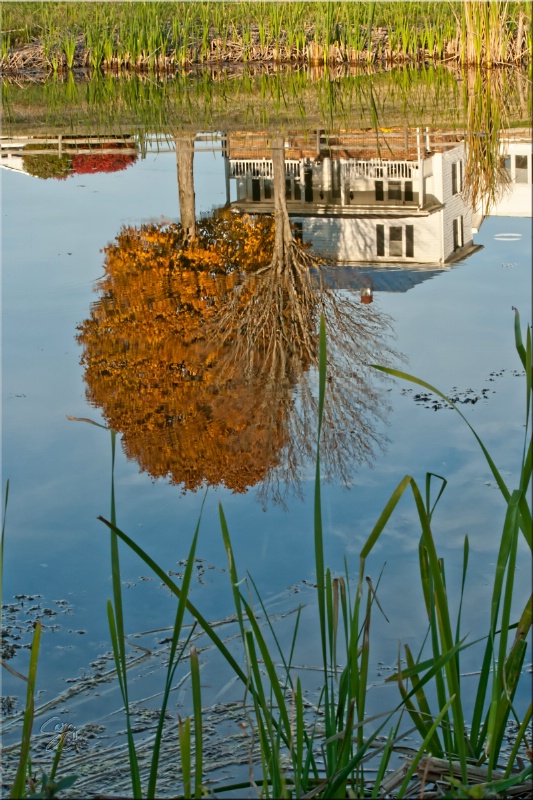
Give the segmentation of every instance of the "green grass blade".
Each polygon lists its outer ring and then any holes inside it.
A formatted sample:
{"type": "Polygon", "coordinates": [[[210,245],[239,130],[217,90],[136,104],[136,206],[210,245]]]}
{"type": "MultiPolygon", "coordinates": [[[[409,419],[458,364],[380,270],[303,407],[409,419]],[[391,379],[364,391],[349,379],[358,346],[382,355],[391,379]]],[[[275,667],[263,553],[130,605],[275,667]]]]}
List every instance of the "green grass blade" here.
{"type": "MultiPolygon", "coordinates": [[[[400,667],[400,658],[398,655],[398,674],[397,672],[398,685],[404,706],[423,739],[427,738],[433,719],[431,712],[427,715],[418,710],[412,701],[409,693],[403,683],[400,667]]],[[[436,730],[428,741],[428,748],[433,755],[441,757],[443,752],[436,730]]],[[[420,684],[413,681],[413,688],[411,694],[419,697],[422,691],[420,684]]],[[[418,675],[414,671],[413,676],[418,675]]]]}
{"type": "Polygon", "coordinates": [[[519,726],[519,728],[516,734],[514,743],[508,758],[508,763],[505,772],[505,777],[509,778],[512,769],[515,763],[520,747],[527,743],[526,736],[526,732],[532,718],[533,712],[533,703],[530,703],[527,711],[519,726]]]}
{"type": "MultiPolygon", "coordinates": [[[[125,635],[120,564],[118,545],[118,540],[114,528],[110,528],[110,534],[113,600],[113,608],[108,604],[108,616],[113,645],[117,675],[120,675],[120,686],[125,708],[127,728],[128,750],[133,793],[135,798],[141,798],[142,794],[138,762],[132,730],[127,677],[127,668],[125,646],[125,635]]],[[[114,476],[116,445],[116,431],[111,428],[111,518],[113,526],[116,526],[116,513],[114,476]]]]}
{"type": "Polygon", "coordinates": [[[41,632],[41,624],[38,620],[35,625],[31,648],[27,682],[26,700],[23,721],[23,726],[20,749],[19,761],[14,781],[10,795],[11,798],[20,798],[25,796],[27,767],[30,757],[31,737],[34,715],[34,703],[36,682],[36,678],[41,632]]]}
{"type": "Polygon", "coordinates": [[[307,789],[307,782],[303,775],[303,758],[305,735],[305,725],[303,705],[303,695],[299,676],[296,683],[295,698],[295,731],[292,738],[293,746],[292,754],[296,796],[301,796],[307,789]]]}
{"type": "MultiPolygon", "coordinates": [[[[328,645],[325,586],[325,568],[322,518],[321,493],[320,444],[324,408],[326,385],[327,352],[325,319],[323,313],[320,319],[319,342],[319,387],[318,420],[314,506],[314,540],[315,566],[317,587],[316,591],[319,617],[319,625],[324,677],[324,703],[326,736],[331,735],[335,730],[335,716],[332,710],[330,698],[328,655],[328,645]]],[[[328,746],[328,751],[326,755],[326,771],[335,758],[333,746],[328,746]]]]}
{"type": "Polygon", "coordinates": [[[389,732],[381,760],[380,760],[373,787],[371,797],[374,799],[378,797],[381,790],[381,786],[392,751],[392,743],[396,736],[398,728],[395,731],[392,727],[389,732]]]}
{"type": "Polygon", "coordinates": [[[228,561],[228,566],[234,604],[241,633],[241,637],[244,637],[244,626],[241,602],[241,596],[238,587],[239,582],[231,540],[223,508],[221,503],[219,503],[219,515],[223,541],[228,561]]]}
{"type": "Polygon", "coordinates": [[[120,689],[125,708],[126,718],[126,726],[128,750],[128,754],[133,794],[134,798],[142,798],[142,793],[140,775],[131,722],[131,716],[127,697],[126,678],[126,666],[125,659],[122,658],[121,649],[113,605],[109,599],[107,605],[108,620],[114,658],[120,689]]]}
{"type": "MultiPolygon", "coordinates": [[[[493,732],[488,730],[494,719],[494,705],[497,701],[494,693],[492,701],[493,707],[492,716],[490,711],[486,724],[482,726],[482,720],[487,698],[488,688],[492,673],[492,662],[498,626],[498,614],[503,591],[504,578],[510,556],[513,538],[516,542],[516,534],[518,522],[518,508],[521,494],[518,490],[513,493],[507,508],[496,565],[491,602],[491,609],[490,632],[487,642],[479,679],[471,726],[471,741],[475,752],[479,757],[485,744],[485,737],[493,732]]],[[[506,636],[508,632],[500,630],[500,636],[506,636]]]]}
{"type": "Polygon", "coordinates": [[[201,798],[203,795],[202,787],[203,769],[203,743],[202,736],[203,732],[202,721],[201,689],[200,684],[200,671],[197,651],[195,647],[191,646],[190,656],[193,703],[194,723],[195,753],[195,787],[194,798],[201,798]]]}
{"type": "Polygon", "coordinates": [[[321,500],[320,488],[321,484],[320,465],[320,439],[324,406],[326,379],[327,352],[326,347],[325,320],[322,314],[320,322],[319,351],[319,392],[318,415],[318,424],[314,508],[314,531],[315,563],[317,586],[317,595],[319,614],[319,622],[321,638],[323,661],[325,676],[327,671],[326,609],[325,604],[325,574],[323,540],[321,500]]]}
{"type": "Polygon", "coordinates": [[[514,317],[514,321],[515,343],[516,349],[523,366],[526,371],[528,370],[528,365],[526,349],[524,346],[522,337],[519,311],[513,305],[514,317]]]}
{"type": "MultiPolygon", "coordinates": [[[[404,649],[406,656],[406,661],[408,666],[412,671],[411,673],[412,685],[418,705],[419,710],[423,718],[427,720],[432,718],[431,710],[424,690],[420,683],[419,673],[410,649],[408,645],[404,645],[404,649]]],[[[436,733],[433,741],[433,754],[437,756],[439,752],[442,753],[442,747],[438,738],[438,734],[436,733]]]]}
{"type": "MultiPolygon", "coordinates": [[[[369,659],[370,655],[370,632],[372,593],[370,585],[368,587],[367,604],[363,628],[363,640],[361,644],[360,653],[361,651],[359,674],[359,693],[357,697],[357,713],[359,722],[363,721],[365,713],[369,659]]],[[[361,738],[363,729],[361,727],[361,738]]]]}
{"type": "Polygon", "coordinates": [[[2,525],[0,543],[0,603],[3,598],[3,575],[4,555],[4,551],[5,529],[7,512],[9,489],[9,480],[7,480],[5,493],[2,525]]]}
{"type": "MultiPolygon", "coordinates": [[[[446,591],[440,560],[438,559],[428,518],[421,494],[415,481],[413,479],[411,486],[422,529],[422,540],[427,550],[430,570],[434,588],[435,604],[442,652],[450,652],[455,645],[452,630],[446,591]]],[[[455,744],[463,772],[462,778],[466,781],[466,745],[464,731],[465,731],[460,690],[460,680],[455,659],[446,662],[445,672],[450,695],[454,695],[455,701],[451,706],[456,734],[455,744]]],[[[442,709],[442,700],[439,705],[442,709]]]]}
{"type": "Polygon", "coordinates": [[[387,502],[363,547],[360,553],[360,558],[365,559],[371,551],[387,523],[391,515],[402,496],[405,490],[412,480],[412,476],[406,475],[400,482],[387,502]]]}
{"type": "Polygon", "coordinates": [[[365,740],[363,744],[350,759],[347,764],[324,783],[324,792],[320,795],[325,798],[330,798],[336,796],[336,792],[345,785],[347,779],[354,769],[362,760],[365,754],[380,733],[390,720],[392,715],[389,715],[382,725],[378,726],[376,730],[365,740]]]}
{"type": "MultiPolygon", "coordinates": [[[[284,691],[280,685],[275,666],[259,625],[252,609],[244,598],[240,597],[246,612],[248,621],[250,624],[261,654],[271,687],[278,705],[283,731],[283,737],[288,746],[290,746],[291,738],[291,727],[285,698],[284,691]]],[[[254,676],[259,677],[259,673],[255,671],[255,665],[251,664],[254,676]]],[[[253,648],[249,650],[250,654],[255,654],[255,644],[253,648]]],[[[246,631],[247,641],[251,635],[251,631],[246,631]]],[[[261,695],[261,702],[264,703],[264,695],[261,695]]]]}
{"type": "Polygon", "coordinates": [[[456,633],[455,638],[457,642],[460,637],[460,625],[464,595],[469,555],[469,541],[468,536],[465,536],[463,551],[463,565],[461,585],[460,598],[456,628],[456,633]]]}
{"type": "Polygon", "coordinates": [[[259,602],[269,629],[274,640],[278,654],[283,665],[286,685],[286,688],[293,688],[291,673],[292,662],[294,654],[302,607],[298,606],[294,631],[291,638],[291,643],[288,660],[286,658],[275,631],[273,624],[256,585],[252,577],[248,573],[248,578],[254,590],[259,602]]]}
{"type": "Polygon", "coordinates": [[[529,764],[526,768],[516,775],[511,778],[503,779],[485,783],[480,785],[480,790],[484,792],[483,797],[513,797],[523,798],[531,795],[523,793],[531,791],[531,784],[526,785],[533,773],[533,765],[529,764]],[[523,783],[524,792],[510,794],[509,789],[516,787],[522,787],[523,783]]]}
{"type": "Polygon", "coordinates": [[[60,759],[63,751],[65,739],[68,731],[63,731],[60,736],[59,740],[54,756],[54,758],[50,773],[50,778],[53,782],[59,766],[60,759]]]}
{"type": "Polygon", "coordinates": [[[434,473],[427,472],[426,475],[426,507],[430,523],[434,511],[447,485],[447,480],[443,477],[434,473]],[[441,482],[441,486],[432,507],[430,507],[431,485],[431,478],[438,478],[441,482]]]}
{"type": "Polygon", "coordinates": [[[188,716],[184,722],[178,714],[178,735],[181,760],[181,765],[183,785],[183,796],[186,798],[192,798],[191,786],[192,786],[191,746],[190,719],[188,716]]]}
{"type": "Polygon", "coordinates": [[[427,553],[426,549],[421,541],[419,541],[419,565],[421,581],[421,584],[428,620],[431,620],[432,594],[432,586],[427,553]]]}
{"type": "Polygon", "coordinates": [[[525,363],[526,379],[527,401],[526,400],[527,416],[528,420],[531,408],[533,372],[532,345],[531,326],[527,326],[526,343],[526,350],[525,363]]]}

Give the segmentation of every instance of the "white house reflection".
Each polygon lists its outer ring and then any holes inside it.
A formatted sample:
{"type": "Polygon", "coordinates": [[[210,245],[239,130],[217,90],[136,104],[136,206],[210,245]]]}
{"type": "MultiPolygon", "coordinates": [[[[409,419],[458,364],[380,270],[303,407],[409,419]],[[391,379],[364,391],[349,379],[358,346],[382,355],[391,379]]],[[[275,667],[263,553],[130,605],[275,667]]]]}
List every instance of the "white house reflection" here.
{"type": "MultiPolygon", "coordinates": [[[[401,127],[394,129],[343,131],[331,135],[321,130],[285,134],[285,173],[287,206],[291,221],[314,250],[340,265],[368,265],[411,269],[444,268],[480,249],[472,239],[480,229],[486,210],[470,207],[465,190],[466,143],[463,132],[401,127]]],[[[272,151],[273,133],[240,131],[187,134],[191,154],[201,148],[221,152],[226,185],[226,202],[238,210],[259,214],[274,212],[272,151]]],[[[144,158],[148,150],[165,151],[170,143],[169,137],[144,137],[108,135],[104,136],[36,136],[2,137],[0,167],[28,174],[28,156],[37,163],[43,156],[60,161],[74,154],[78,157],[116,155],[144,158]]],[[[500,132],[500,158],[510,180],[488,212],[492,215],[531,216],[532,155],[530,129],[508,130],[500,132]]],[[[62,168],[56,176],[50,164],[47,173],[39,169],[38,176],[65,178],[70,169],[62,168]]],[[[180,195],[180,213],[184,214],[184,202],[180,195]]],[[[192,178],[190,194],[195,197],[192,178]]]]}
{"type": "MultiPolygon", "coordinates": [[[[466,257],[479,248],[473,241],[474,213],[463,197],[465,146],[458,135],[406,129],[398,132],[345,132],[329,138],[318,130],[313,138],[302,135],[287,136],[285,165],[287,206],[293,223],[299,228],[304,243],[310,243],[316,251],[341,264],[377,264],[444,265],[466,257]]],[[[269,156],[270,138],[267,134],[233,133],[226,137],[227,180],[235,182],[236,199],[232,205],[237,209],[251,213],[273,213],[272,162],[269,156]]]]}

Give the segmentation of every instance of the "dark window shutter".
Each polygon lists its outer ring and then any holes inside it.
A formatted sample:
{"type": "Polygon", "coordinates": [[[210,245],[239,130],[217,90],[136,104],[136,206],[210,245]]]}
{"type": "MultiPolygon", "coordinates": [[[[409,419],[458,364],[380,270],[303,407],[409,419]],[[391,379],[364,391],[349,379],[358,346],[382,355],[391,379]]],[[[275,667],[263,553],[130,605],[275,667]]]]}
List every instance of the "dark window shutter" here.
{"type": "Polygon", "coordinates": [[[414,257],[414,225],[406,225],[406,257],[414,257]]]}
{"type": "Polygon", "coordinates": [[[385,238],[384,225],[378,224],[376,227],[377,254],[377,256],[385,256],[385,238]]]}

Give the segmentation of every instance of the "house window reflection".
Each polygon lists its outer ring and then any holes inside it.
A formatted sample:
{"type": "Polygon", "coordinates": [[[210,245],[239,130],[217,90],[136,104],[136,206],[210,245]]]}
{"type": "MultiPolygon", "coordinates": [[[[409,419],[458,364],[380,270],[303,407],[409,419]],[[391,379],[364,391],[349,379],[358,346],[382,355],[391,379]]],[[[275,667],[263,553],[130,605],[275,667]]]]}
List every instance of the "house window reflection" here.
{"type": "Polygon", "coordinates": [[[461,160],[452,163],[452,193],[453,195],[457,194],[461,192],[463,188],[463,165],[461,160]]]}
{"type": "Polygon", "coordinates": [[[378,224],[376,227],[376,250],[377,256],[385,256],[385,244],[384,225],[378,224]]]}
{"type": "Polygon", "coordinates": [[[515,179],[517,183],[528,183],[528,159],[527,155],[515,155],[515,179]]]}
{"type": "Polygon", "coordinates": [[[388,181],[388,200],[396,200],[401,201],[402,197],[401,181],[388,181]]]}
{"type": "MultiPolygon", "coordinates": [[[[414,225],[406,225],[404,226],[390,226],[388,229],[388,256],[394,258],[403,257],[410,258],[414,258],[414,225]],[[405,238],[405,253],[403,243],[405,238]]],[[[385,257],[385,225],[379,223],[376,227],[376,255],[380,257],[385,257]]]]}
{"type": "Polygon", "coordinates": [[[458,249],[463,246],[464,240],[464,232],[463,217],[461,216],[453,219],[453,247],[454,251],[458,249]]]}
{"type": "Polygon", "coordinates": [[[391,226],[389,229],[389,257],[400,257],[403,255],[402,240],[402,227],[396,226],[391,226]]]}
{"type": "Polygon", "coordinates": [[[406,225],[406,249],[405,256],[413,258],[414,256],[414,225],[406,225]]]}

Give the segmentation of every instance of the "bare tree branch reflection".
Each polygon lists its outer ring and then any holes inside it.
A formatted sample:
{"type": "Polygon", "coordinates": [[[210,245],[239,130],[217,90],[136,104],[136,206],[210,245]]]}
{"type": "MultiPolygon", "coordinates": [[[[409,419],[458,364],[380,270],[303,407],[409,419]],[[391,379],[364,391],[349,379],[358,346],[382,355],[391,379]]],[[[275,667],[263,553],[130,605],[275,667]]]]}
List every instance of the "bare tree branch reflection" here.
{"type": "Polygon", "coordinates": [[[389,319],[374,306],[363,305],[347,292],[340,293],[328,287],[323,278],[325,268],[324,259],[302,244],[295,235],[291,226],[285,198],[284,140],[277,136],[272,147],[275,223],[273,257],[265,267],[250,275],[225,298],[218,313],[209,323],[210,339],[225,343],[220,367],[222,376],[240,368],[249,379],[261,378],[264,389],[259,414],[266,420],[295,388],[297,399],[287,421],[288,430],[284,454],[279,465],[266,476],[260,491],[263,499],[274,495],[279,502],[289,488],[299,490],[302,464],[313,457],[316,448],[317,406],[315,372],[318,360],[318,325],[320,314],[324,314],[328,336],[328,390],[326,394],[322,459],[327,478],[337,476],[348,485],[354,463],[371,462],[383,441],[376,423],[387,415],[381,394],[367,365],[374,361],[391,364],[400,357],[391,348],[391,328],[389,319]]]}

